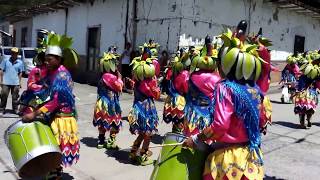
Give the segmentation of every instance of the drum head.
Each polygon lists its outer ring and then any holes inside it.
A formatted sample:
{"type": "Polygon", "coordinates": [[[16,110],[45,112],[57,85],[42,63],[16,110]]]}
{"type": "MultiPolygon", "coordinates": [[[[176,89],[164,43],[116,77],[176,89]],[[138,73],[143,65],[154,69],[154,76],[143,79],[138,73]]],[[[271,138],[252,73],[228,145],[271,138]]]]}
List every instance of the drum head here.
{"type": "Polygon", "coordinates": [[[57,168],[61,165],[62,161],[62,157],[61,153],[57,152],[49,152],[51,153],[46,153],[36,157],[31,160],[24,165],[23,165],[19,171],[19,176],[22,178],[28,178],[44,176],[51,171],[57,168]]]}

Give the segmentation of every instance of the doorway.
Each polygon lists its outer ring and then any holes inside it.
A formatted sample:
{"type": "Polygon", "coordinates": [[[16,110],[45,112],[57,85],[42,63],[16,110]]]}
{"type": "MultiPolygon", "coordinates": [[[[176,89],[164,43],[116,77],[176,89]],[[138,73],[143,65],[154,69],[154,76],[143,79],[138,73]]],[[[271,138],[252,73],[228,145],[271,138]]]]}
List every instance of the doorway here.
{"type": "Polygon", "coordinates": [[[306,50],[304,50],[305,38],[304,36],[300,36],[296,35],[295,37],[294,44],[294,53],[302,53],[306,50]]]}
{"type": "Polygon", "coordinates": [[[89,27],[88,30],[87,49],[87,70],[90,71],[94,71],[98,70],[98,66],[99,64],[98,62],[100,54],[100,42],[101,30],[101,26],[96,26],[94,27],[89,27]]]}

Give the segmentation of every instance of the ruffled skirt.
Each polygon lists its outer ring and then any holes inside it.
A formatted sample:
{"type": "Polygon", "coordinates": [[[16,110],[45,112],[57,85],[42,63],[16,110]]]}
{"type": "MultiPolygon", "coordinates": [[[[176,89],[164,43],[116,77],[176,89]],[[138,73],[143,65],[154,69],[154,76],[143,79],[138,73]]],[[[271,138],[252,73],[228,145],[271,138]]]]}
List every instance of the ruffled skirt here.
{"type": "Polygon", "coordinates": [[[184,118],[184,110],[186,103],[185,99],[183,96],[179,95],[177,97],[173,97],[169,95],[168,95],[165,101],[164,105],[163,120],[167,123],[171,123],[178,124],[183,122],[184,118]]]}
{"type": "Polygon", "coordinates": [[[297,94],[294,99],[295,105],[294,110],[295,114],[307,114],[305,113],[311,114],[309,113],[313,114],[315,112],[318,102],[318,98],[316,93],[312,93],[307,89],[305,90],[297,93],[297,94]]]}
{"type": "Polygon", "coordinates": [[[103,96],[99,97],[96,103],[94,111],[93,124],[96,128],[97,125],[100,128],[104,128],[104,129],[109,131],[111,129],[119,130],[122,125],[121,116],[121,110],[118,96],[114,95],[112,100],[108,97],[103,96]]]}
{"type": "Polygon", "coordinates": [[[155,105],[155,104],[152,98],[148,98],[142,101],[135,101],[131,110],[128,117],[130,128],[130,132],[133,134],[146,133],[153,134],[157,132],[158,118],[157,111],[155,105]]]}
{"type": "Polygon", "coordinates": [[[62,117],[55,117],[52,122],[51,124],[51,128],[56,139],[60,147],[63,157],[62,162],[65,167],[70,166],[74,163],[76,163],[79,159],[79,151],[80,147],[78,133],[78,128],[76,120],[73,116],[67,117],[62,117]]]}
{"type": "Polygon", "coordinates": [[[184,110],[185,114],[184,131],[184,135],[189,137],[190,136],[200,133],[203,129],[207,127],[211,124],[213,119],[212,114],[212,113],[209,106],[189,105],[187,105],[184,110]]]}
{"type": "MultiPolygon", "coordinates": [[[[258,157],[255,153],[251,153],[248,147],[244,146],[236,146],[217,150],[210,154],[207,159],[205,165],[205,169],[203,175],[203,180],[228,180],[226,179],[233,180],[262,180],[264,176],[264,170],[262,165],[258,162],[258,157]]],[[[262,153],[260,152],[260,153],[262,157],[262,153]]]]}

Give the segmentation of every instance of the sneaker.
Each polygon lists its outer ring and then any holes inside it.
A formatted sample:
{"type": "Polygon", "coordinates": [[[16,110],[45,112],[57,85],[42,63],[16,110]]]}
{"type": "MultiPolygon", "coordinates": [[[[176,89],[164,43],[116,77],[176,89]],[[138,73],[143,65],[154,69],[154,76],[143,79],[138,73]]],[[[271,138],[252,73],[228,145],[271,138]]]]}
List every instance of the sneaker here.
{"type": "Polygon", "coordinates": [[[101,149],[104,148],[104,144],[98,144],[97,147],[97,149],[101,149]]]}
{"type": "Polygon", "coordinates": [[[309,128],[311,128],[312,124],[310,121],[308,121],[307,126],[309,128]]]}
{"type": "Polygon", "coordinates": [[[108,149],[119,150],[119,148],[115,143],[115,139],[112,139],[110,137],[104,145],[104,148],[108,149]]]}
{"type": "Polygon", "coordinates": [[[146,166],[154,163],[154,160],[150,159],[148,155],[147,154],[143,154],[143,155],[138,157],[138,161],[139,165],[144,166],[146,166]]]}

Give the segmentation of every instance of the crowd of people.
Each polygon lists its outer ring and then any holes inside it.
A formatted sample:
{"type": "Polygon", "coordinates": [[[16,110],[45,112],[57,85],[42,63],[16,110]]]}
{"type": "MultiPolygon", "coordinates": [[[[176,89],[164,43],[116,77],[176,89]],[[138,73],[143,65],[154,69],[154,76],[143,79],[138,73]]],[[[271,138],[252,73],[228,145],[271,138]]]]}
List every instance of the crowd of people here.
{"type": "MultiPolygon", "coordinates": [[[[194,151],[198,150],[206,152],[206,160],[198,164],[191,165],[202,167],[202,179],[263,179],[264,175],[263,164],[263,154],[261,148],[261,134],[265,134],[267,126],[271,121],[271,105],[267,93],[270,85],[271,57],[268,48],[270,41],[262,36],[262,29],[255,35],[250,36],[246,34],[247,22],[242,20],[234,31],[228,30],[218,36],[224,44],[213,43],[211,36],[206,36],[203,46],[193,46],[181,48],[171,58],[166,50],[158,54],[159,44],[151,40],[138,47],[140,51],[131,51],[131,43],[126,43],[123,54],[117,54],[117,47],[111,46],[99,61],[101,75],[97,87],[98,96],[93,111],[93,125],[97,130],[98,141],[97,148],[102,148],[118,150],[117,137],[121,130],[122,124],[122,112],[119,98],[122,91],[132,92],[134,97],[132,107],[128,116],[129,130],[136,138],[132,144],[129,156],[132,163],[143,166],[152,164],[150,145],[151,137],[158,131],[159,115],[155,105],[155,100],[159,99],[162,90],[166,95],[162,117],[164,122],[172,126],[172,134],[183,138],[183,142],[179,142],[175,145],[194,151]]],[[[23,122],[30,123],[39,119],[50,127],[62,153],[62,164],[47,174],[47,179],[59,179],[63,168],[71,165],[79,160],[79,143],[77,123],[77,112],[75,106],[75,99],[72,91],[73,83],[69,70],[77,61],[76,52],[71,48],[72,42],[71,38],[52,33],[48,33],[35,59],[36,67],[30,73],[27,84],[27,90],[23,92],[19,102],[19,90],[21,86],[22,62],[17,60],[18,48],[13,48],[11,58],[2,62],[0,66],[0,78],[2,86],[0,111],[4,112],[9,91],[11,91],[13,101],[12,106],[14,111],[22,116],[23,122]]],[[[301,128],[311,128],[311,119],[318,103],[318,95],[317,91],[320,87],[320,53],[316,51],[310,51],[303,54],[295,54],[288,57],[286,66],[281,75],[281,82],[288,92],[283,94],[282,98],[284,102],[294,101],[294,113],[299,115],[301,128]]],[[[157,179],[157,173],[152,173],[153,179],[157,179]]],[[[182,160],[177,163],[187,163],[182,160]]]]}

